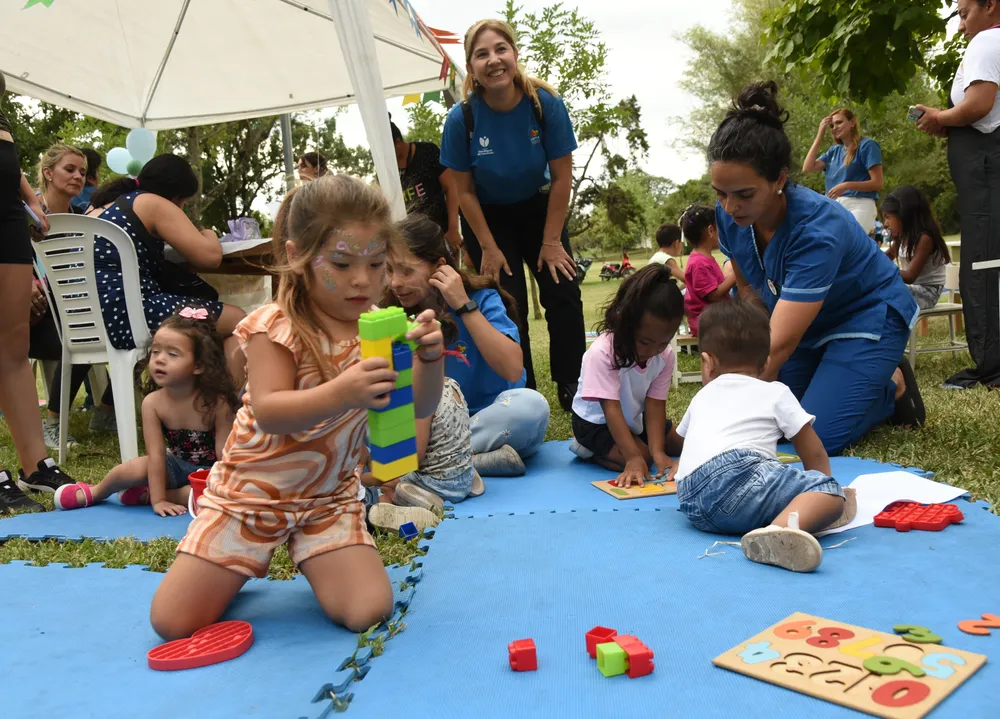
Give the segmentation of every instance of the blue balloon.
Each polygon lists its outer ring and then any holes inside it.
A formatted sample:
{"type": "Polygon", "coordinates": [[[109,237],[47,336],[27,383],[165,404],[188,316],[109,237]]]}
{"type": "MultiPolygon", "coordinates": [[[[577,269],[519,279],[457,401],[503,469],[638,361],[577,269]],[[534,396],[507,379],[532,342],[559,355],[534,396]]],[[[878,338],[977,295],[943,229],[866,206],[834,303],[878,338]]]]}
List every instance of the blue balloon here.
{"type": "Polygon", "coordinates": [[[132,158],[139,161],[144,164],[150,160],[154,155],[156,151],[156,139],[154,134],[150,131],[144,128],[137,128],[130,131],[126,140],[126,147],[132,158]]]}
{"type": "Polygon", "coordinates": [[[108,167],[117,174],[128,174],[128,164],[132,159],[129,151],[124,148],[116,147],[109,151],[106,159],[108,167]]]}

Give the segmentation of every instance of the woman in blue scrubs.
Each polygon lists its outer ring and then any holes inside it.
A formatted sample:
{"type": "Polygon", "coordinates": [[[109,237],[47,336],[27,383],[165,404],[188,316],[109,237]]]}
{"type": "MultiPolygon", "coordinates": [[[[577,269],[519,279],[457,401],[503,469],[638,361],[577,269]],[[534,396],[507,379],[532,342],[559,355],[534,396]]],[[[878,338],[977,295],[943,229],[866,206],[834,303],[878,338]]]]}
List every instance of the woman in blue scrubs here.
{"type": "Polygon", "coordinates": [[[535,276],[548,327],[550,368],[562,409],[569,411],[576,389],[586,345],[581,291],[577,283],[566,224],[572,181],[572,153],[577,147],[573,127],[563,101],[551,86],[527,75],[519,61],[513,30],[500,20],[482,20],[471,27],[464,38],[468,73],[463,86],[465,101],[452,108],[446,120],[441,143],[440,163],[452,170],[458,189],[463,239],[471,259],[481,274],[491,277],[514,297],[519,317],[519,332],[528,389],[536,387],[527,321],[530,310],[524,264],[535,276]]]}
{"type": "Polygon", "coordinates": [[[761,300],[771,316],[771,354],[761,379],[784,382],[816,419],[814,427],[829,454],[838,454],[883,421],[915,427],[924,423],[924,409],[915,378],[903,352],[919,311],[894,265],[874,244],[848,210],[832,200],[787,180],[792,148],[783,127],[789,116],[777,102],[775,82],[753,84],[745,88],[709,142],[708,159],[718,202],[716,213],[721,251],[731,258],[742,296],[761,300]]]}

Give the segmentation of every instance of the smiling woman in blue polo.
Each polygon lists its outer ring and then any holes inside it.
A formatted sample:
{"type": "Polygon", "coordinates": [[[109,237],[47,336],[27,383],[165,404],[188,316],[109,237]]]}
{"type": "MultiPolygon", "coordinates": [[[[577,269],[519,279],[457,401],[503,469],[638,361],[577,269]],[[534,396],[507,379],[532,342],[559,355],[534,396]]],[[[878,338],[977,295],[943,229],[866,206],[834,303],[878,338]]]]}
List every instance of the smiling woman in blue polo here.
{"type": "Polygon", "coordinates": [[[537,280],[541,304],[545,309],[550,341],[550,368],[563,409],[569,412],[586,348],[582,301],[566,225],[572,180],[572,152],[578,147],[567,109],[555,90],[543,81],[528,76],[520,63],[512,29],[500,20],[483,20],[474,24],[464,36],[468,72],[463,89],[465,101],[452,108],[445,122],[441,145],[441,163],[452,170],[458,189],[463,239],[470,258],[481,274],[494,279],[515,298],[528,389],[536,387],[527,322],[530,311],[525,263],[537,280]]]}
{"type": "Polygon", "coordinates": [[[708,159],[718,201],[717,214],[720,248],[733,262],[742,295],[759,299],[771,316],[771,354],[761,379],[779,380],[790,388],[807,412],[816,416],[814,427],[829,454],[838,454],[885,420],[913,427],[923,424],[924,410],[913,372],[903,353],[919,311],[893,263],[872,242],[850,212],[834,201],[787,180],[792,148],[783,128],[789,116],[777,102],[775,83],[756,83],[745,88],[709,142],[708,159]]]}

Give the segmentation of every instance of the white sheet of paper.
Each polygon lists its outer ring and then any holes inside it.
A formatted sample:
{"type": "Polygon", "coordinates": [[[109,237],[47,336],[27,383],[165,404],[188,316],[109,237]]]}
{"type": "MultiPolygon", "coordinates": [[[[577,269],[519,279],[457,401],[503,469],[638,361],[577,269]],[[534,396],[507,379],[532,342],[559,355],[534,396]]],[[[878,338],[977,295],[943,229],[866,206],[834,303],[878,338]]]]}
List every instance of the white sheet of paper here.
{"type": "Polygon", "coordinates": [[[842,532],[873,523],[875,515],[882,511],[887,505],[895,501],[912,501],[927,504],[948,502],[967,494],[966,490],[950,486],[903,471],[859,475],[849,486],[856,490],[857,506],[857,516],[848,524],[838,528],[818,533],[818,537],[842,532]]]}

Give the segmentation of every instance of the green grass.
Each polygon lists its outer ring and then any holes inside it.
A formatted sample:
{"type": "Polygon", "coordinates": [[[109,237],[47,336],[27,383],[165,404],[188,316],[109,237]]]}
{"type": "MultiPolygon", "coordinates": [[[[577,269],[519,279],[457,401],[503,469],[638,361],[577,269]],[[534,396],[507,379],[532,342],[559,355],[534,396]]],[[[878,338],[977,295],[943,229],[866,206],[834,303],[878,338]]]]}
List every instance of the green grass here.
{"type": "MultiPolygon", "coordinates": [[[[1000,393],[980,389],[964,391],[941,390],[942,380],[971,363],[967,353],[920,355],[916,370],[927,409],[928,424],[918,432],[888,427],[878,428],[849,453],[933,471],[940,480],[969,489],[976,497],[1000,506],[1000,424],[1000,393]]],[[[145,545],[127,538],[108,542],[72,542],[12,540],[0,545],[0,563],[23,559],[37,563],[62,562],[77,566],[97,561],[111,568],[134,564],[147,565],[155,571],[165,571],[173,559],[176,542],[164,538],[145,545]]],[[[87,428],[89,414],[73,411],[70,431],[82,444],[70,455],[66,468],[75,479],[95,483],[119,462],[118,442],[113,435],[92,435],[87,428]]],[[[538,389],[547,397],[553,409],[547,440],[568,439],[571,435],[569,415],[559,410],[555,387],[549,379],[548,335],[544,321],[529,320],[538,389]]],[[[586,325],[588,331],[598,321],[601,307],[620,281],[600,282],[600,265],[595,262],[582,286],[586,325]]],[[[408,563],[418,554],[417,541],[405,542],[395,535],[378,533],[375,539],[384,564],[408,563]]],[[[684,383],[669,395],[668,415],[679,420],[700,385],[684,383]]],[[[5,424],[0,421],[0,466],[15,470],[18,462],[5,424]]],[[[268,576],[277,579],[291,579],[295,570],[283,547],[276,554],[268,576]]],[[[931,336],[920,342],[939,342],[948,334],[945,318],[931,320],[931,336]]],[[[682,371],[696,371],[700,367],[698,357],[682,354],[679,359],[682,371]]],[[[51,509],[51,495],[33,495],[51,509]]],[[[633,256],[633,261],[638,267],[646,262],[633,256]]]]}

